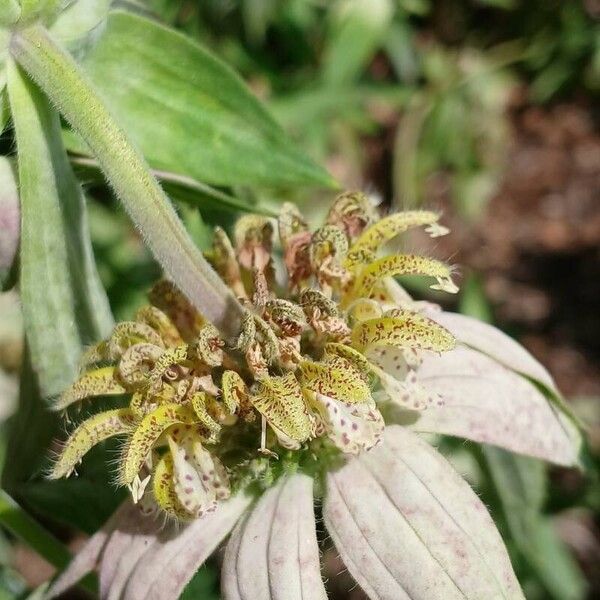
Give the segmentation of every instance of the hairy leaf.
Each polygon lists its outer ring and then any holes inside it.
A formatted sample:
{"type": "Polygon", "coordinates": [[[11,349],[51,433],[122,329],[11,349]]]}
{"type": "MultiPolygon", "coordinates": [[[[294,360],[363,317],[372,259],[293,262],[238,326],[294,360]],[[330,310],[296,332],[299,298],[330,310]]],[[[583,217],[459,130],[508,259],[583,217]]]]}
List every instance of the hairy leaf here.
{"type": "Polygon", "coordinates": [[[76,374],[82,345],[90,343],[108,334],[112,325],[112,316],[96,270],[88,234],[84,198],[72,172],[62,145],[58,115],[36,87],[10,60],[8,66],[8,86],[17,142],[22,219],[20,288],[23,305],[25,327],[34,367],[39,376],[41,392],[45,397],[60,393],[76,374]]]}
{"type": "Polygon", "coordinates": [[[76,131],[81,134],[97,158],[108,181],[124,204],[132,220],[141,230],[149,247],[168,275],[199,311],[220,328],[230,334],[235,334],[243,310],[230,290],[215,273],[190,238],[166,196],[141,155],[115,121],[96,91],[77,63],[57,44],[43,27],[36,24],[12,33],[10,52],[45,92],[76,131]]]}
{"type": "Polygon", "coordinates": [[[105,96],[111,110],[153,167],[188,176],[203,182],[220,185],[253,184],[277,186],[314,185],[332,186],[333,181],[328,174],[309,160],[288,140],[263,107],[238,77],[225,65],[203,48],[185,37],[141,16],[115,11],[109,18],[106,31],[99,42],[85,58],[84,65],[98,88],[105,96]]]}

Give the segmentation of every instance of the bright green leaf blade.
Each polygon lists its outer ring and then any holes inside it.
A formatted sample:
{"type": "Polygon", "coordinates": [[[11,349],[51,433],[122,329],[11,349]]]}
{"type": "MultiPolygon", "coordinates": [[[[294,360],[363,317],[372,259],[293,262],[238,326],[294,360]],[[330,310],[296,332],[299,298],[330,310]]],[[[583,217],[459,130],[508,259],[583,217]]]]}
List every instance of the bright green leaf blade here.
{"type": "MultiPolygon", "coordinates": [[[[276,186],[316,185],[336,186],[330,175],[311,161],[288,140],[263,107],[239,78],[226,66],[200,46],[181,35],[141,16],[115,11],[109,18],[106,31],[99,42],[85,58],[83,63],[97,87],[102,92],[111,111],[133,141],[142,151],[152,167],[190,176],[200,181],[216,185],[250,184],[276,186]]],[[[76,149],[85,153],[89,151],[84,146],[76,149]]]]}
{"type": "Polygon", "coordinates": [[[557,534],[550,519],[541,513],[546,487],[546,476],[544,464],[537,460],[512,454],[497,448],[482,446],[483,454],[492,480],[500,501],[500,505],[516,547],[539,578],[550,597],[556,600],[579,600],[585,597],[585,581],[573,558],[557,534]]]}
{"type": "Polygon", "coordinates": [[[0,157],[0,290],[4,290],[10,284],[12,268],[18,248],[20,229],[20,216],[18,187],[15,170],[12,161],[5,157],[0,157]]]}
{"type": "Polygon", "coordinates": [[[47,397],[60,393],[76,374],[82,345],[90,343],[108,334],[112,324],[109,306],[96,271],[87,229],[87,220],[83,196],[72,172],[62,145],[58,115],[35,86],[11,61],[8,66],[8,86],[17,143],[22,217],[20,286],[26,332],[35,370],[38,374],[42,396],[47,397]]]}

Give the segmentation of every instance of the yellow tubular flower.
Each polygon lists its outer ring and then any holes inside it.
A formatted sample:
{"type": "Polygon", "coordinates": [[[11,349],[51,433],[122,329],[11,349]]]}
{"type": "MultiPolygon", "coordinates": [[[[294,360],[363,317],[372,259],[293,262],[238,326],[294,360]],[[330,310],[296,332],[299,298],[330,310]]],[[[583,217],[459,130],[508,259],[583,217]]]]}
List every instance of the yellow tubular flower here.
{"type": "Polygon", "coordinates": [[[170,453],[165,453],[158,462],[155,469],[153,479],[153,490],[154,498],[159,507],[169,516],[181,520],[189,520],[193,518],[193,515],[186,511],[179,499],[175,490],[174,471],[174,463],[173,458],[170,453]]]}
{"type": "Polygon", "coordinates": [[[408,229],[425,225],[429,226],[428,231],[432,238],[447,234],[448,230],[438,225],[439,214],[429,211],[410,211],[392,214],[380,220],[365,230],[351,247],[344,263],[346,268],[352,269],[375,257],[376,252],[387,242],[408,229]]]}
{"type": "Polygon", "coordinates": [[[356,325],[352,332],[352,343],[355,348],[361,351],[367,350],[375,346],[390,346],[416,348],[437,352],[443,352],[451,350],[455,344],[455,340],[450,332],[430,319],[404,311],[400,311],[396,314],[379,318],[366,320],[356,325]]]}
{"type": "Polygon", "coordinates": [[[70,475],[82,458],[93,446],[110,437],[130,432],[134,425],[135,420],[132,411],[126,408],[122,408],[99,413],[84,421],[71,435],[65,444],[64,449],[55,463],[50,474],[50,478],[55,479],[70,475]]]}
{"type": "Polygon", "coordinates": [[[119,479],[121,484],[126,485],[131,484],[134,480],[149,454],[154,447],[159,438],[167,428],[177,424],[190,425],[196,424],[198,420],[194,411],[186,406],[174,404],[167,404],[158,408],[144,417],[138,424],[133,434],[129,440],[123,454],[119,479]]]}
{"type": "Polygon", "coordinates": [[[284,376],[278,377],[267,377],[258,382],[257,391],[249,398],[252,404],[267,420],[277,435],[282,433],[287,443],[296,448],[310,437],[313,429],[311,419],[302,392],[300,385],[293,373],[289,373],[284,376]]]}
{"type": "Polygon", "coordinates": [[[335,356],[324,362],[303,361],[300,365],[302,389],[354,404],[368,401],[372,398],[369,387],[361,375],[360,371],[354,368],[350,361],[338,356],[335,356]]]}
{"type": "Polygon", "coordinates": [[[93,370],[86,373],[68,388],[53,405],[54,410],[63,410],[67,408],[72,404],[87,398],[101,396],[120,395],[127,392],[126,388],[121,384],[118,378],[118,374],[114,365],[93,370]]]}
{"type": "Polygon", "coordinates": [[[416,255],[395,255],[375,260],[363,268],[357,280],[352,294],[353,298],[369,297],[376,283],[386,277],[402,275],[423,275],[433,277],[437,280],[437,284],[432,285],[431,288],[440,290],[450,293],[457,293],[458,287],[451,281],[452,271],[450,267],[440,261],[416,255]]]}

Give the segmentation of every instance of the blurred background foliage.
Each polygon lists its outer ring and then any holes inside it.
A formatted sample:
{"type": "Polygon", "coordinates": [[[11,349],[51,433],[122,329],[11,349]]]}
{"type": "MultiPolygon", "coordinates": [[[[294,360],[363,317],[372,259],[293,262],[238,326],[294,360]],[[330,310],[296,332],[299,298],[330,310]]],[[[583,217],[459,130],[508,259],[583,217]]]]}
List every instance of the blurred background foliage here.
{"type": "MultiPolygon", "coordinates": [[[[597,105],[600,88],[600,2],[589,0],[119,0],[117,6],[180,30],[238,72],[269,112],[257,104],[231,105],[217,66],[211,77],[200,74],[213,60],[177,42],[190,79],[179,85],[178,66],[161,46],[161,31],[146,41],[144,30],[130,48],[121,46],[116,26],[110,24],[98,45],[81,58],[100,89],[112,95],[113,109],[151,162],[198,247],[208,248],[214,224],[230,226],[239,212],[252,209],[271,215],[281,200],[293,199],[316,221],[334,193],[299,185],[302,180],[323,186],[331,183],[305,157],[325,166],[343,188],[363,188],[386,210],[424,206],[442,209],[454,233],[429,252],[462,265],[462,293],[452,308],[491,321],[521,340],[549,368],[590,433],[590,467],[587,474],[556,469],[549,473],[538,461],[441,439],[447,454],[481,493],[502,530],[528,598],[578,599],[600,595],[600,540],[598,470],[600,447],[600,325],[597,302],[600,295],[600,145],[597,105]],[[132,101],[135,87],[111,94],[132,74],[151,87],[156,70],[137,70],[138,52],[162,72],[163,96],[132,101]],[[239,155],[213,161],[222,135],[240,147],[239,155]],[[271,120],[270,114],[296,143],[292,148],[271,120]],[[112,70],[108,58],[120,54],[121,68],[112,70]],[[250,160],[248,147],[257,149],[256,160],[250,160]]],[[[0,295],[0,462],[24,451],[18,437],[37,437],[29,455],[4,469],[3,483],[64,542],[76,545],[82,533],[96,530],[120,499],[106,481],[104,460],[117,450],[110,446],[84,462],[79,479],[41,484],[49,442],[63,425],[32,405],[34,378],[22,368],[19,410],[16,414],[19,370],[25,364],[18,296],[14,290],[0,295]]],[[[116,320],[127,318],[145,301],[145,293],[160,272],[107,188],[82,142],[67,130],[63,137],[87,196],[91,236],[98,267],[116,320]]],[[[24,596],[53,573],[23,548],[0,534],[0,598],[24,596]]],[[[218,598],[216,570],[209,565],[190,583],[184,597],[218,598]]],[[[343,576],[330,585],[336,598],[362,598],[343,576]]],[[[1,153],[11,155],[15,145],[10,124],[0,139],[1,153]]],[[[339,573],[334,555],[325,562],[328,574],[339,573]]],[[[426,243],[416,235],[405,243],[424,249],[426,243]]]]}

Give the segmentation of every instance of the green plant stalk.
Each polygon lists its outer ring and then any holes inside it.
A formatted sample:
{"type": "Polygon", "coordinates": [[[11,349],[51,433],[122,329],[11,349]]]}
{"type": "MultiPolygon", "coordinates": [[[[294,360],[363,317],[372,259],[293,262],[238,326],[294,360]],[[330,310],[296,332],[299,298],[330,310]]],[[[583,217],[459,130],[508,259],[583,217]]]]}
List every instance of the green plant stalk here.
{"type": "MultiPolygon", "coordinates": [[[[66,547],[19,506],[4,490],[0,490],[0,525],[26,544],[56,568],[60,570],[66,567],[71,559],[71,554],[66,547]]],[[[96,590],[92,579],[88,577],[81,581],[80,586],[95,596],[96,590]]]]}
{"type": "Polygon", "coordinates": [[[238,333],[242,309],[233,294],[217,275],[191,240],[167,197],[142,156],[131,144],[123,131],[112,117],[85,74],[71,56],[53,41],[46,29],[38,25],[14,31],[11,39],[10,53],[47,95],[61,113],[86,142],[97,159],[105,176],[143,236],[146,243],[168,276],[190,300],[198,310],[228,337],[238,333]]]}

